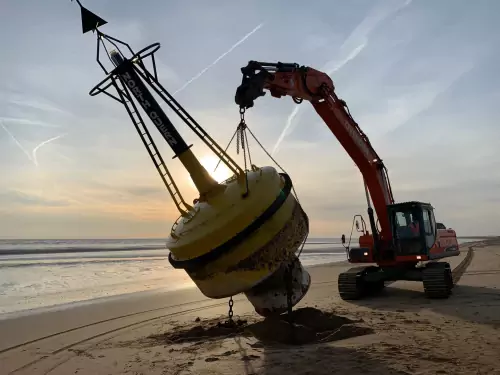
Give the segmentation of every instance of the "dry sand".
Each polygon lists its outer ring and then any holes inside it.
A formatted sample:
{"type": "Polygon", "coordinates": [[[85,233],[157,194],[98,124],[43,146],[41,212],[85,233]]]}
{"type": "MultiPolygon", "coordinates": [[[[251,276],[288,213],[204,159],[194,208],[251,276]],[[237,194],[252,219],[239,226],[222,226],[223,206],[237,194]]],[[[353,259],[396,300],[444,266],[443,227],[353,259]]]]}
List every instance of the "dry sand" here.
{"type": "Polygon", "coordinates": [[[127,298],[0,321],[0,374],[205,374],[315,374],[500,374],[500,240],[475,244],[469,258],[467,246],[462,246],[462,255],[448,259],[454,269],[458,283],[449,300],[428,300],[424,297],[421,283],[405,282],[391,283],[381,295],[357,302],[344,302],[338,296],[336,281],[339,272],[350,266],[344,263],[309,268],[314,282],[307,296],[296,309],[295,320],[301,324],[295,332],[302,345],[288,345],[272,341],[278,337],[288,339],[288,322],[276,320],[265,322],[253,312],[251,306],[241,296],[235,297],[235,320],[240,319],[240,324],[233,328],[216,325],[226,320],[227,300],[207,300],[195,289],[152,295],[133,295],[127,298]]]}

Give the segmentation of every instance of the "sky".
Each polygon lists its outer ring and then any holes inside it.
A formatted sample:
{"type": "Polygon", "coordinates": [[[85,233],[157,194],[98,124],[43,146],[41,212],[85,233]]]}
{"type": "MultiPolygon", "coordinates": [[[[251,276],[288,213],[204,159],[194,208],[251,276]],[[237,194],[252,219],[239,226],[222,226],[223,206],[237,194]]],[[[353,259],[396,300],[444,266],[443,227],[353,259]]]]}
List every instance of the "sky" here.
{"type": "MultiPolygon", "coordinates": [[[[500,109],[500,25],[497,20],[500,4],[494,0],[350,0],[285,1],[197,0],[82,0],[83,5],[109,22],[100,30],[129,44],[137,51],[154,42],[162,43],[156,57],[160,81],[221,146],[225,147],[239,123],[239,113],[233,97],[242,77],[240,70],[249,60],[292,62],[316,68],[332,76],[338,96],[346,101],[355,120],[365,132],[388,169],[396,201],[416,200],[433,203],[437,220],[456,230],[459,236],[500,234],[500,150],[498,146],[500,109]]],[[[81,32],[80,10],[74,1],[1,0],[0,5],[0,151],[0,238],[117,238],[166,237],[178,213],[122,105],[103,95],[92,97],[87,93],[106,76],[95,60],[95,34],[81,32]]],[[[366,214],[366,203],[361,173],[307,101],[297,105],[288,97],[278,99],[265,95],[245,114],[249,128],[293,179],[300,202],[310,218],[310,237],[336,237],[350,232],[353,214],[366,214]]],[[[153,126],[147,122],[167,164],[188,203],[197,196],[189,176],[153,126]]],[[[203,164],[212,170],[215,158],[180,120],[171,118],[203,164]]],[[[261,166],[274,164],[252,140],[250,144],[253,163],[261,166]]],[[[243,166],[243,160],[233,144],[229,153],[243,166]]],[[[225,178],[223,169],[215,177],[225,178]]]]}

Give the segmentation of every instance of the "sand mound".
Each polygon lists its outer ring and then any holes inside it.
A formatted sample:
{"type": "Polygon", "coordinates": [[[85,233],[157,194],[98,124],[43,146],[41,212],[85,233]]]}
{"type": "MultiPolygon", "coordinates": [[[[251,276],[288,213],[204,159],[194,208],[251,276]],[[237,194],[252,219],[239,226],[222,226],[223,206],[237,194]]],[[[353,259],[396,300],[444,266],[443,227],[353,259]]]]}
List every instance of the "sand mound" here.
{"type": "Polygon", "coordinates": [[[355,322],[347,318],[324,312],[314,308],[308,307],[296,310],[292,314],[293,326],[287,321],[288,317],[286,314],[275,317],[269,317],[260,322],[248,326],[247,330],[251,332],[253,336],[263,342],[284,344],[291,345],[299,345],[323,342],[335,341],[368,334],[375,332],[367,327],[358,326],[354,324],[355,322]]]}
{"type": "Polygon", "coordinates": [[[177,327],[161,335],[150,336],[149,339],[166,344],[184,343],[198,341],[204,341],[208,339],[220,339],[238,336],[253,336],[263,343],[270,344],[275,343],[290,345],[299,345],[340,340],[373,333],[372,329],[356,325],[355,321],[310,307],[294,310],[292,316],[293,326],[287,321],[288,317],[286,314],[266,318],[261,321],[248,323],[248,320],[234,320],[234,325],[227,324],[221,319],[212,319],[204,321],[197,319],[195,323],[177,327]]]}
{"type": "Polygon", "coordinates": [[[160,341],[167,344],[192,342],[195,341],[202,341],[208,339],[226,338],[244,334],[245,332],[245,328],[248,324],[247,320],[235,319],[233,324],[227,324],[223,319],[212,319],[205,321],[201,321],[200,319],[196,319],[196,325],[191,324],[184,326],[174,328],[170,331],[163,334],[150,336],[149,338],[156,341],[160,341]]]}

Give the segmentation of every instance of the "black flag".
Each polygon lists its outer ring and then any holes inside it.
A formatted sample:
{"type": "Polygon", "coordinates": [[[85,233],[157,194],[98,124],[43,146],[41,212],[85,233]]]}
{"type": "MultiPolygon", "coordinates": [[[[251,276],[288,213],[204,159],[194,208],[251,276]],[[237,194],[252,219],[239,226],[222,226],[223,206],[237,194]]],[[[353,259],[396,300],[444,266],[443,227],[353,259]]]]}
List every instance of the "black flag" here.
{"type": "Polygon", "coordinates": [[[107,23],[108,22],[104,20],[95,14],[84,7],[82,5],[79,0],[76,0],[81,9],[82,28],[82,32],[85,33],[89,31],[95,31],[98,27],[103,25],[107,23]]]}

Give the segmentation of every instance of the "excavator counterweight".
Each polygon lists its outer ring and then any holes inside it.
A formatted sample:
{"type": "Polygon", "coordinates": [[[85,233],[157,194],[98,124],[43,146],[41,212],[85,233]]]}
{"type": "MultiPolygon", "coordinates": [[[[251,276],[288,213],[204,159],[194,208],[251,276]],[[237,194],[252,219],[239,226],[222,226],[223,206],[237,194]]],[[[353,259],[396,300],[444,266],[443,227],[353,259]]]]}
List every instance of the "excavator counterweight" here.
{"type": "Polygon", "coordinates": [[[348,261],[355,264],[366,264],[350,269],[339,276],[339,294],[344,299],[356,299],[383,289],[386,281],[407,280],[422,281],[428,298],[446,298],[450,295],[453,284],[450,265],[446,262],[437,262],[438,259],[459,255],[459,250],[455,232],[451,229],[443,229],[435,220],[433,206],[428,203],[415,201],[395,203],[386,167],[367,137],[352,117],[346,103],[336,95],[333,81],[326,73],[293,63],[271,63],[251,61],[241,69],[243,76],[242,81],[235,94],[235,103],[242,109],[253,108],[255,100],[269,91],[272,97],[291,96],[298,105],[304,100],[308,100],[358,167],[363,177],[368,208],[367,210],[371,232],[367,230],[364,220],[360,229],[357,221],[357,229],[360,234],[358,247],[346,246],[348,261]]]}

